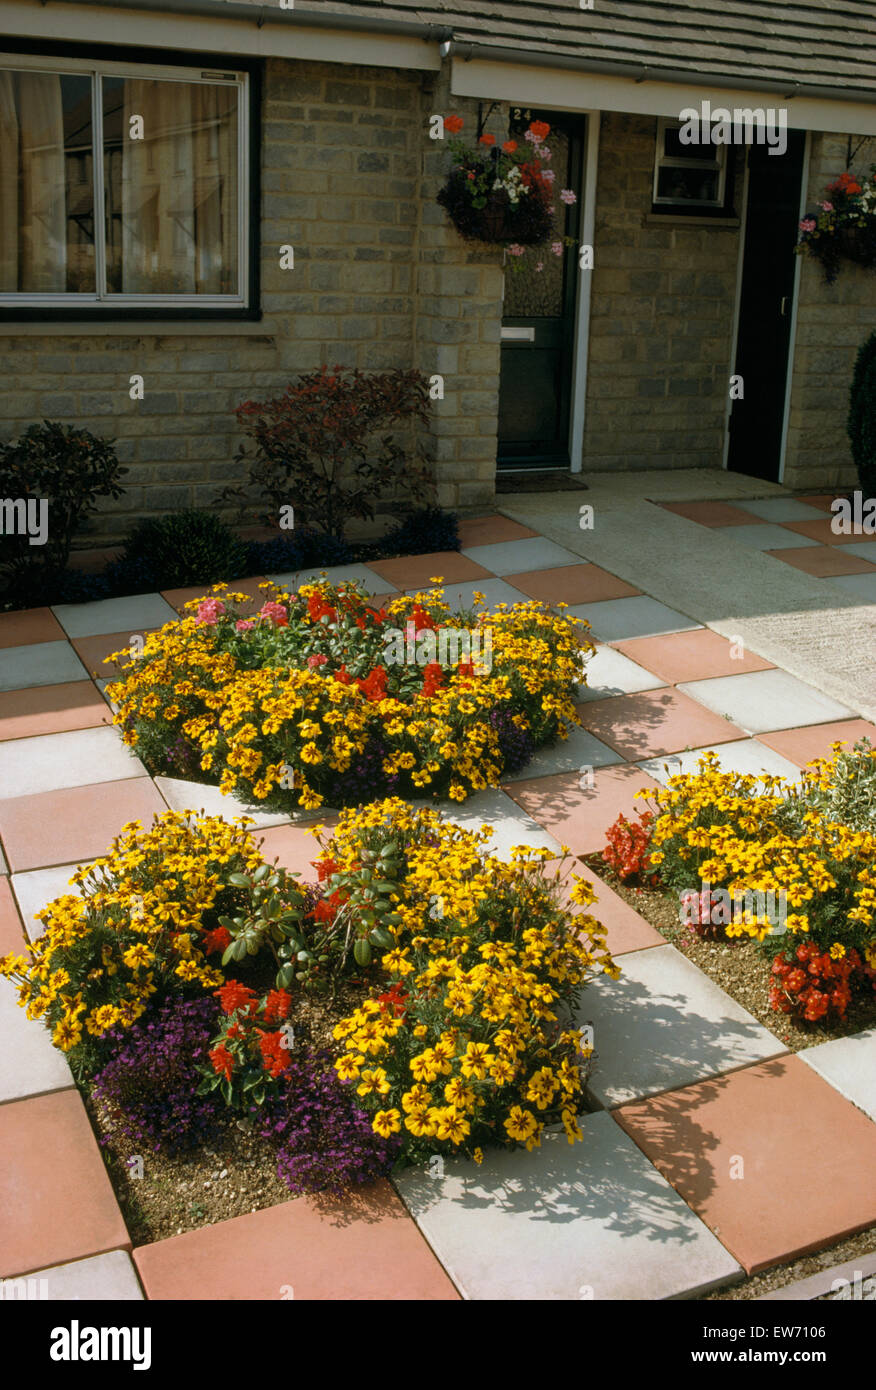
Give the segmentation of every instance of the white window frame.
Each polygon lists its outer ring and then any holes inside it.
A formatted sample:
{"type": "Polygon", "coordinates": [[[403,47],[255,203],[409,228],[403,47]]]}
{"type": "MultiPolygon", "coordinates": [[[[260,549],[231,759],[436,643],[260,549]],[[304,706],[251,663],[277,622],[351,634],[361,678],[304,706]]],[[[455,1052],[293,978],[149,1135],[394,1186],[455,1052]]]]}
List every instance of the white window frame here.
{"type": "Polygon", "coordinates": [[[717,152],[716,158],[677,158],[665,154],[665,134],[668,129],[680,129],[682,124],[679,120],[660,116],[658,122],[652,193],[652,202],[654,206],[671,208],[681,210],[689,208],[694,216],[698,208],[721,209],[725,205],[727,169],[727,145],[712,146],[717,152]],[[718,172],[718,190],[716,199],[681,199],[658,195],[659,175],[663,168],[690,169],[699,169],[718,172]]]}
{"type": "Polygon", "coordinates": [[[23,291],[0,293],[0,308],[153,308],[249,309],[250,220],[249,101],[249,73],[218,67],[210,70],[148,63],[133,63],[0,52],[0,70],[36,71],[54,75],[89,75],[92,83],[92,122],[95,216],[95,292],[38,293],[23,291]],[[238,209],[238,293],[229,295],[187,294],[128,294],[107,292],[106,281],[103,157],[103,104],[101,98],[103,77],[135,77],[237,88],[238,209]]]}

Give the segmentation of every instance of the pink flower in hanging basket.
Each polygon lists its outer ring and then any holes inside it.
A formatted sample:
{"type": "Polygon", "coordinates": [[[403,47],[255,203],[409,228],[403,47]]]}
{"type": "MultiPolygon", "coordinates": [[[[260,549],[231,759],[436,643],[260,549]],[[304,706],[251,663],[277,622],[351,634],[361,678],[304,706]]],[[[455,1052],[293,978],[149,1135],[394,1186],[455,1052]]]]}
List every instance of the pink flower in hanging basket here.
{"type": "Polygon", "coordinates": [[[560,193],[561,200],[567,205],[572,205],[577,201],[575,193],[569,189],[563,189],[560,193]]]}
{"type": "Polygon", "coordinates": [[[556,256],[561,256],[563,253],[563,244],[560,240],[552,243],[551,248],[552,253],[556,256]]]}
{"type": "Polygon", "coordinates": [[[525,250],[524,246],[515,243],[508,246],[507,250],[510,255],[517,256],[521,256],[524,254],[525,250]]]}

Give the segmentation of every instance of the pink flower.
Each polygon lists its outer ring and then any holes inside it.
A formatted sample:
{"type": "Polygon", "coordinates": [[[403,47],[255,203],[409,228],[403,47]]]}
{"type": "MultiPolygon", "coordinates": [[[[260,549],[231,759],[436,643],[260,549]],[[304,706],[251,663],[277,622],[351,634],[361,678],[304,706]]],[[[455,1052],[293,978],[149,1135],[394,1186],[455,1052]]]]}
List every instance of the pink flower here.
{"type": "Polygon", "coordinates": [[[553,205],[549,205],[548,210],[549,214],[554,214],[555,210],[555,206],[553,205]]]}
{"type": "Polygon", "coordinates": [[[544,263],[540,261],[535,266],[536,272],[542,272],[544,268],[544,263]]]}
{"type": "Polygon", "coordinates": [[[314,669],[326,663],[328,659],[324,654],[316,653],[308,657],[307,664],[310,669],[314,669]]]}
{"type": "Polygon", "coordinates": [[[563,244],[561,241],[557,241],[551,244],[551,252],[556,256],[561,256],[563,253],[563,244]]]}
{"type": "Polygon", "coordinates": [[[551,149],[545,144],[539,151],[539,158],[543,161],[550,161],[551,157],[551,149]]]}
{"type": "Polygon", "coordinates": [[[826,211],[830,211],[834,210],[834,205],[830,202],[824,202],[820,204],[822,210],[826,211]]]}
{"type": "Polygon", "coordinates": [[[249,630],[255,627],[255,619],[247,619],[245,620],[241,619],[236,622],[235,627],[238,632],[249,630]]]}
{"type": "Polygon", "coordinates": [[[544,181],[551,183],[555,181],[556,177],[555,171],[549,169],[541,171],[541,176],[544,181]]]}
{"type": "Polygon", "coordinates": [[[286,608],[277,602],[269,601],[263,605],[259,615],[261,618],[273,621],[276,626],[283,627],[288,625],[288,614],[286,608]]]}
{"type": "Polygon", "coordinates": [[[816,229],[816,221],[812,218],[806,218],[801,221],[799,225],[801,231],[808,233],[816,229]]]}
{"type": "Polygon", "coordinates": [[[219,617],[226,612],[225,606],[223,602],[217,599],[205,599],[199,606],[197,610],[197,620],[203,624],[214,625],[218,622],[219,617]]]}
{"type": "Polygon", "coordinates": [[[526,250],[522,245],[516,244],[512,244],[507,247],[508,254],[515,256],[522,256],[526,250]]]}
{"type": "Polygon", "coordinates": [[[575,193],[569,189],[563,189],[560,193],[561,200],[567,205],[572,205],[577,201],[575,193]]]}

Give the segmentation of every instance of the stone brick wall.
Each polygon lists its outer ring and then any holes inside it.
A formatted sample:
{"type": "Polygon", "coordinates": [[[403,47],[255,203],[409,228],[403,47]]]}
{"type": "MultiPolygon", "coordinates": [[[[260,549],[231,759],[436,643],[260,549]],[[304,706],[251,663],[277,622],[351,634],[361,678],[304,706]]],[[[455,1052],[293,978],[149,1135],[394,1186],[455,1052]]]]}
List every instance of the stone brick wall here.
{"type": "MultiPolygon", "coordinates": [[[[852,485],[856,478],[846,431],[849,389],[855,357],[860,344],[876,329],[876,273],[843,259],[836,283],[827,285],[819,262],[805,258],[802,263],[793,369],[784,483],[788,488],[828,490],[852,485]]],[[[807,208],[825,199],[824,189],[846,166],[849,137],[845,135],[812,133],[807,208]]],[[[865,174],[876,159],[876,138],[862,144],[852,162],[855,173],[865,174]]],[[[852,136],[853,151],[861,137],[852,136]]]]}
{"type": "MultiPolygon", "coordinates": [[[[740,230],[732,227],[691,225],[669,216],[665,222],[646,221],[651,208],[657,118],[604,112],[601,117],[588,380],[583,458],[584,470],[714,467],[722,466],[740,230]]],[[[735,160],[737,212],[741,195],[742,151],[728,152],[735,160]]]]}

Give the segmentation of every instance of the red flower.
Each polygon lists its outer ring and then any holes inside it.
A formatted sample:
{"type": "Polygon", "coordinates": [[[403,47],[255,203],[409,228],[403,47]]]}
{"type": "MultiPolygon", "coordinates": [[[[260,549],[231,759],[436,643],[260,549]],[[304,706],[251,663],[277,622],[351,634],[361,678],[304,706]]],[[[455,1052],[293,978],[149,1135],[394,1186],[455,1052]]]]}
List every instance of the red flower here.
{"type": "Polygon", "coordinates": [[[514,140],[509,140],[504,142],[502,146],[503,151],[510,154],[517,150],[517,142],[514,140]]]}
{"type": "Polygon", "coordinates": [[[208,954],[225,950],[230,943],[231,939],[230,932],[224,927],[219,926],[211,931],[205,933],[203,940],[204,950],[208,954]]]}
{"type": "Polygon", "coordinates": [[[339,683],[346,685],[351,684],[351,678],[344,663],[334,675],[334,679],[339,683]]]}
{"type": "Polygon", "coordinates": [[[485,133],[479,137],[479,143],[489,146],[493,146],[495,143],[495,136],[489,133],[485,133]]]}
{"type": "Polygon", "coordinates": [[[337,862],[331,859],[324,859],[317,861],[311,861],[313,866],[317,869],[318,881],[323,882],[333,874],[339,871],[339,866],[337,862]]]}
{"type": "Polygon", "coordinates": [[[259,1046],[262,1057],[263,1067],[274,1079],[289,1067],[291,1060],[290,1048],[284,1046],[284,1034],[280,1031],[269,1033],[259,1030],[259,1046]]]}
{"type": "Polygon", "coordinates": [[[283,1021],[288,1017],[292,1002],[292,996],[285,989],[276,989],[268,992],[264,1012],[264,1021],[270,1023],[275,1023],[283,1021]]]}
{"type": "Polygon", "coordinates": [[[224,1076],[227,1081],[231,1081],[234,1065],[234,1057],[224,1044],[220,1044],[208,1053],[215,1072],[224,1076]]]}
{"type": "Polygon", "coordinates": [[[528,128],[531,133],[544,140],[550,132],[550,125],[542,121],[532,121],[528,128]]]}
{"type": "Polygon", "coordinates": [[[319,594],[311,594],[308,599],[308,615],[312,621],[317,622],[324,616],[328,617],[330,623],[337,623],[337,610],[329,604],[319,594]]]}
{"type": "Polygon", "coordinates": [[[381,666],[376,666],[364,680],[358,679],[354,682],[362,693],[372,702],[379,702],[384,698],[387,675],[386,670],[381,666]]]}
{"type": "Polygon", "coordinates": [[[251,1009],[256,998],[255,991],[235,980],[229,980],[223,987],[215,992],[215,996],[220,1002],[223,1012],[229,1015],[240,1009],[251,1009]]]}
{"type": "Polygon", "coordinates": [[[337,889],[331,895],[320,900],[314,908],[314,918],[318,921],[333,922],[340,908],[345,900],[337,889]]]}
{"type": "Polygon", "coordinates": [[[407,1010],[404,1002],[408,997],[408,992],[404,990],[400,982],[395,982],[389,991],[377,997],[383,1013],[392,1012],[394,1016],[399,1017],[403,1016],[407,1010]]]}
{"type": "Polygon", "coordinates": [[[452,134],[457,134],[463,128],[464,122],[460,116],[453,114],[444,118],[444,128],[452,134]]]}
{"type": "Polygon", "coordinates": [[[443,683],[443,670],[440,664],[436,662],[429,662],[424,669],[424,676],[422,690],[423,695],[428,698],[434,695],[438,689],[440,689],[443,683]]]}
{"type": "Polygon", "coordinates": [[[417,630],[437,630],[437,625],[434,619],[418,604],[414,607],[411,618],[417,630]]]}

